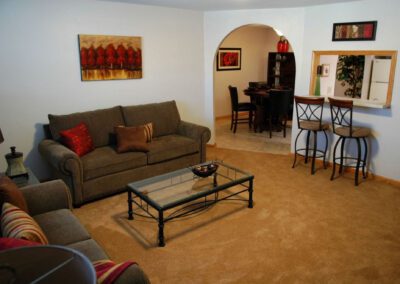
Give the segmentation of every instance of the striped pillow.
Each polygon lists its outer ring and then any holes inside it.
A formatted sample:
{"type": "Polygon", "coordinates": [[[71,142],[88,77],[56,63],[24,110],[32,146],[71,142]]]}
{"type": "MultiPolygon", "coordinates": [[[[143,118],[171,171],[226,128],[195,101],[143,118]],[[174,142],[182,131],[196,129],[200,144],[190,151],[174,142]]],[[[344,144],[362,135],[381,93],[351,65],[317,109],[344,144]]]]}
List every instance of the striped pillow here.
{"type": "Polygon", "coordinates": [[[45,235],[42,230],[32,217],[22,210],[15,206],[7,202],[3,204],[1,215],[1,231],[3,237],[23,239],[31,241],[40,243],[44,245],[49,243],[45,235]]]}
{"type": "Polygon", "coordinates": [[[131,265],[136,263],[132,261],[128,261],[117,264],[110,260],[99,260],[92,263],[94,267],[96,272],[97,282],[99,284],[103,284],[114,283],[123,272],[131,265]]]}
{"type": "Polygon", "coordinates": [[[153,123],[149,122],[151,123],[148,123],[144,125],[143,125],[145,133],[146,138],[146,142],[150,142],[152,141],[153,133],[153,123]]]}

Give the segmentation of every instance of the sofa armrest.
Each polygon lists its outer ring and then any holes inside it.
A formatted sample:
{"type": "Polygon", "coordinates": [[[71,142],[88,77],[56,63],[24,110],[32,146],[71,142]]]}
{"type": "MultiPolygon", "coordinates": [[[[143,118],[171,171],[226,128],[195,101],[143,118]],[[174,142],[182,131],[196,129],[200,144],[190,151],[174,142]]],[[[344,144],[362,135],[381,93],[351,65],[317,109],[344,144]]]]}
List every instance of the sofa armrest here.
{"type": "Polygon", "coordinates": [[[76,161],[77,165],[81,166],[81,162],[79,156],[74,152],[65,146],[58,142],[50,139],[43,139],[39,144],[39,151],[41,154],[52,167],[61,172],[70,176],[71,172],[67,165],[68,160],[72,160],[76,161]]]}
{"type": "Polygon", "coordinates": [[[147,276],[143,271],[137,264],[132,264],[134,265],[129,266],[117,279],[114,283],[115,284],[150,284],[150,282],[147,276]]]}
{"type": "Polygon", "coordinates": [[[80,205],[83,200],[83,167],[82,162],[79,156],[74,152],[60,143],[56,141],[49,139],[43,139],[39,144],[39,151],[41,154],[54,170],[57,177],[63,179],[66,184],[70,188],[73,198],[74,205],[80,205]]]}
{"type": "Polygon", "coordinates": [[[189,137],[197,141],[199,141],[200,147],[200,163],[205,161],[206,157],[206,145],[209,140],[210,140],[211,136],[211,132],[209,128],[207,127],[188,122],[184,121],[180,121],[180,123],[178,127],[178,134],[189,137]]]}
{"type": "Polygon", "coordinates": [[[35,215],[59,209],[72,209],[72,202],[70,192],[66,184],[61,180],[54,180],[52,181],[30,185],[20,188],[26,200],[30,214],[34,216],[35,215]]]}

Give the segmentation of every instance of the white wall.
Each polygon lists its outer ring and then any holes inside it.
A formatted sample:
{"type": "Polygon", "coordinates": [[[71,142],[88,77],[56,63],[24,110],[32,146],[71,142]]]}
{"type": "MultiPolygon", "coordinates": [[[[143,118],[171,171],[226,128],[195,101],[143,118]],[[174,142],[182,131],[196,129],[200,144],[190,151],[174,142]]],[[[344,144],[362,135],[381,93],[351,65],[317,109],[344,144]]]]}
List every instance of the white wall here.
{"type": "MultiPolygon", "coordinates": [[[[400,9],[400,2],[395,0],[366,0],[362,1],[324,6],[307,7],[305,11],[303,61],[302,69],[299,64],[298,75],[296,82],[296,92],[307,94],[309,90],[312,50],[400,50],[400,38],[395,35],[397,28],[400,24],[400,19],[398,13],[400,9]],[[375,41],[365,41],[331,42],[333,23],[344,22],[378,20],[378,25],[375,41]]],[[[400,63],[398,59],[396,68],[391,109],[377,109],[356,107],[353,115],[355,123],[370,127],[373,131],[373,136],[370,140],[370,168],[373,173],[396,180],[400,180],[400,171],[398,165],[400,158],[400,153],[398,146],[400,139],[399,123],[400,119],[400,93],[399,89],[400,75],[400,63]]],[[[324,111],[326,120],[330,121],[330,110],[326,107],[324,111]]],[[[331,145],[336,141],[330,140],[331,145]]]]}
{"type": "MultiPolygon", "coordinates": [[[[1,42],[0,63],[0,126],[6,141],[0,145],[0,153],[2,157],[8,152],[11,145],[17,146],[17,150],[24,153],[25,161],[41,179],[47,176],[46,166],[37,152],[37,144],[43,137],[42,124],[48,123],[47,114],[60,114],[111,107],[117,105],[129,105],[170,100],[176,100],[183,119],[206,125],[204,118],[204,79],[203,34],[203,13],[193,11],[143,6],[114,2],[65,0],[61,1],[45,0],[1,0],[0,5],[0,34],[1,42]],[[141,36],[143,51],[143,79],[110,81],[82,82],[80,76],[78,45],[77,34],[88,34],[141,36]]],[[[0,171],[4,171],[6,167],[5,158],[0,158],[0,171]]]]}
{"type": "MultiPolygon", "coordinates": [[[[396,34],[397,28],[400,24],[398,13],[400,9],[400,2],[393,0],[365,0],[355,2],[299,8],[209,12],[205,13],[204,33],[205,59],[205,98],[207,118],[211,126],[214,117],[213,108],[213,58],[220,42],[225,36],[238,27],[252,23],[264,24],[281,30],[288,38],[295,54],[296,64],[296,85],[295,94],[308,95],[309,91],[311,63],[313,50],[398,50],[400,46],[400,39],[396,34]],[[342,22],[362,21],[377,20],[378,24],[376,41],[368,41],[331,42],[333,23],[342,22]]],[[[367,108],[356,108],[354,115],[356,124],[372,127],[373,131],[373,137],[370,144],[370,169],[373,173],[396,180],[400,180],[400,171],[397,165],[400,158],[400,152],[397,147],[400,140],[400,133],[398,125],[400,121],[400,115],[399,111],[400,101],[399,87],[400,71],[398,61],[393,91],[392,108],[382,110],[367,108]]],[[[330,122],[329,111],[325,108],[325,119],[330,122]]],[[[330,140],[331,146],[334,141],[330,140]]],[[[294,141],[295,135],[292,135],[294,141]]]]}
{"type": "Polygon", "coordinates": [[[249,97],[243,94],[242,90],[247,89],[249,81],[267,81],[267,73],[268,53],[276,51],[276,47],[279,37],[274,30],[267,26],[249,25],[237,29],[228,35],[221,44],[220,47],[240,47],[242,50],[242,63],[241,70],[223,71],[217,71],[214,66],[214,105],[215,117],[227,116],[231,114],[231,106],[228,86],[231,85],[238,87],[239,99],[240,102],[250,101],[249,97]]]}

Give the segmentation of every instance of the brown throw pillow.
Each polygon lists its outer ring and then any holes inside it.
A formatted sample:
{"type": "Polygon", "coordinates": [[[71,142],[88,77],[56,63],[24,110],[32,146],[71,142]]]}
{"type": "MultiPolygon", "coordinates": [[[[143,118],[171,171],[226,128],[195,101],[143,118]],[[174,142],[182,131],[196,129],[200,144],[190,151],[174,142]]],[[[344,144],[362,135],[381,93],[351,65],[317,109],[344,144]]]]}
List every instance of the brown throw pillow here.
{"type": "Polygon", "coordinates": [[[116,126],[114,129],[117,139],[117,153],[121,153],[129,151],[135,151],[148,152],[149,150],[147,143],[146,144],[147,139],[144,126],[132,127],[116,126]]]}
{"type": "Polygon", "coordinates": [[[24,211],[28,213],[28,209],[26,201],[22,193],[19,189],[18,187],[9,177],[5,176],[1,176],[0,179],[0,208],[2,208],[3,204],[3,203],[7,202],[16,206],[24,211]]]}

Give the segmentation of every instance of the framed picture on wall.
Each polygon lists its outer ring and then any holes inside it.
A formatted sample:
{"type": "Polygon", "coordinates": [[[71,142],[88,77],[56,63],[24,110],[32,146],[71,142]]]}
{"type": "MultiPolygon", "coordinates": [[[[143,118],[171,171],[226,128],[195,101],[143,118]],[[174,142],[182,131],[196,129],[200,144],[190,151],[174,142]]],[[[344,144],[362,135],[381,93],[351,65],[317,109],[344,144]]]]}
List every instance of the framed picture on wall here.
{"type": "Polygon", "coordinates": [[[359,22],[337,23],[333,23],[333,28],[332,41],[358,41],[375,40],[377,25],[377,21],[370,21],[366,22],[359,22]]]}
{"type": "Polygon", "coordinates": [[[142,78],[142,54],[141,37],[131,36],[96,35],[86,35],[78,34],[80,59],[81,79],[83,81],[112,80],[129,79],[138,79],[142,78]]]}
{"type": "Polygon", "coordinates": [[[221,48],[218,50],[217,57],[217,71],[241,70],[241,48],[221,48]]]}

